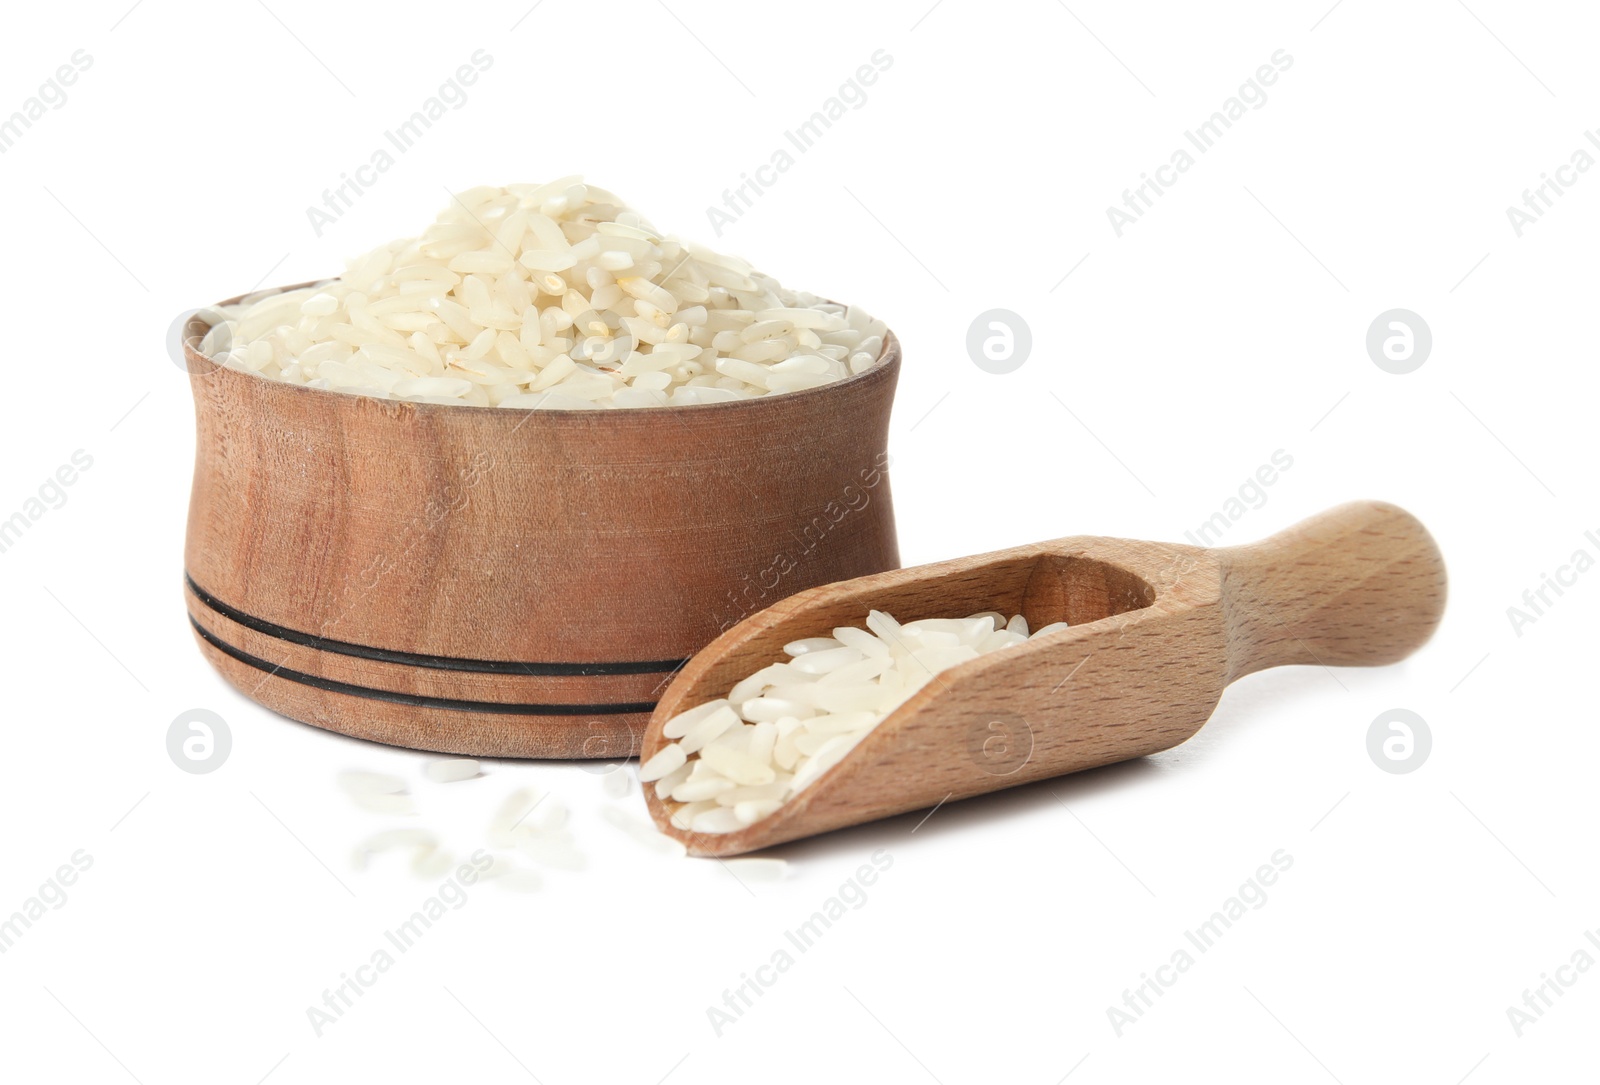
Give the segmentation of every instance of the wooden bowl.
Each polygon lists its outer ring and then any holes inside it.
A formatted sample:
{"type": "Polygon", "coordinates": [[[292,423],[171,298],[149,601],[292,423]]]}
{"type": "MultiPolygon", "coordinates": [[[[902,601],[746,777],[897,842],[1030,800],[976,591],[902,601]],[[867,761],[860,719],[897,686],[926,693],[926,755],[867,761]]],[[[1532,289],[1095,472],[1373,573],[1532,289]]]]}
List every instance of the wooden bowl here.
{"type": "Polygon", "coordinates": [[[218,366],[195,351],[206,324],[198,319],[186,331],[186,353],[197,417],[196,462],[186,541],[184,598],[201,651],[233,686],[265,707],[314,726],[399,746],[469,755],[556,758],[635,756],[656,700],[687,659],[742,618],[802,589],[899,567],[888,477],[887,430],[900,361],[899,341],[889,334],[878,365],[818,389],[731,403],[678,407],[576,411],[482,408],[391,401],[297,386],[218,366]]]}

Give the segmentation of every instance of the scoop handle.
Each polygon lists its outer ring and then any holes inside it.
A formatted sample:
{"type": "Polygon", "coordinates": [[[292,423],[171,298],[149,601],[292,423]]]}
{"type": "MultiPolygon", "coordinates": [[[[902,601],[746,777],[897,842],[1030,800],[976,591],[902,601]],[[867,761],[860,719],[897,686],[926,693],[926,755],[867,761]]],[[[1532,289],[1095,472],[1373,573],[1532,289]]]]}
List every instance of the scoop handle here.
{"type": "Polygon", "coordinates": [[[1229,679],[1277,665],[1361,666],[1387,664],[1404,658],[1428,640],[1440,621],[1446,601],[1446,571],[1440,551],[1426,528],[1406,510],[1384,502],[1360,501],[1333,508],[1260,542],[1213,551],[1222,568],[1223,599],[1228,621],[1230,656],[1229,679]]]}

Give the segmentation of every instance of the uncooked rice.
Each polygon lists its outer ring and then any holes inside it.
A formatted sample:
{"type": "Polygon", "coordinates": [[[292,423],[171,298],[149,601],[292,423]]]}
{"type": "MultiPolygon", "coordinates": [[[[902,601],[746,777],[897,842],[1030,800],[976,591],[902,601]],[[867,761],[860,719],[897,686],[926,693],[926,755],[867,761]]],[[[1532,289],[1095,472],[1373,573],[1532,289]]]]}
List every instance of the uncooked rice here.
{"type": "MultiPolygon", "coordinates": [[[[726,696],[684,711],[666,722],[662,734],[672,741],[641,765],[640,777],[667,806],[674,826],[702,833],[734,833],[772,814],[842,760],[873,729],[941,671],[991,652],[1026,643],[1031,638],[1025,617],[986,612],[959,619],[927,619],[900,624],[885,612],[871,611],[863,628],[837,627],[830,636],[804,639],[785,645],[786,660],[765,667],[737,683],[726,696]]],[[[1057,621],[1030,634],[1038,638],[1066,628],[1068,623],[1057,621]]]]}
{"type": "Polygon", "coordinates": [[[565,409],[626,408],[707,404],[799,391],[831,383],[873,366],[882,354],[887,328],[860,310],[792,291],[740,260],[661,233],[613,195],[571,176],[542,185],[485,186],[461,193],[420,237],[392,242],[350,262],[340,278],[288,292],[265,291],[213,312],[198,351],[220,364],[283,382],[379,398],[482,407],[565,409]]]}
{"type": "MultiPolygon", "coordinates": [[[[559,871],[581,871],[587,864],[568,825],[569,809],[557,798],[527,786],[513,791],[500,802],[489,822],[486,844],[496,854],[484,856],[482,848],[472,853],[471,861],[479,867],[478,879],[512,890],[534,891],[543,881],[537,872],[517,863],[523,859],[559,871]]],[[[351,867],[364,871],[383,852],[409,852],[412,873],[427,880],[444,876],[458,863],[455,854],[443,847],[438,836],[426,829],[414,826],[383,829],[360,842],[352,852],[351,867]]],[[[403,779],[388,774],[352,770],[339,774],[339,786],[362,808],[377,813],[413,815],[417,813],[403,779]],[[373,805],[376,800],[403,800],[404,806],[373,805]]],[[[473,758],[432,759],[424,765],[423,776],[434,783],[446,785],[483,776],[481,763],[473,758]]],[[[669,842],[679,855],[685,854],[680,843],[669,842]]]]}
{"type": "Polygon", "coordinates": [[[460,782],[478,777],[481,773],[481,765],[476,759],[457,758],[429,760],[423,767],[423,775],[431,781],[438,783],[460,782]]]}
{"type": "Polygon", "coordinates": [[[339,785],[357,805],[370,812],[385,814],[415,814],[413,801],[403,780],[386,774],[356,771],[349,771],[339,774],[339,785]]]}

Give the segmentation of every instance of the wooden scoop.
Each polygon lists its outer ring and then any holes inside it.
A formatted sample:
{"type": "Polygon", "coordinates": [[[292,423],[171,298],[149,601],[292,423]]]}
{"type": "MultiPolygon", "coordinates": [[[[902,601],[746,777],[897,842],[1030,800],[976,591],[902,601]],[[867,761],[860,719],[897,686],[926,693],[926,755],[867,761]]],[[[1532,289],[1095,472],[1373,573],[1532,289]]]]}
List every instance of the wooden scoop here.
{"type": "Polygon", "coordinates": [[[783,645],[863,622],[870,609],[884,610],[901,622],[995,611],[1024,614],[1032,629],[1063,620],[1072,626],[943,671],[871,731],[845,758],[773,814],[733,834],[694,833],[675,827],[651,784],[644,791],[656,825],[700,856],[728,856],[945,802],[1162,751],[1188,740],[1208,719],[1228,682],[1277,665],[1373,666],[1398,661],[1427,641],[1446,605],[1446,573],[1439,550],[1424,526],[1404,510],[1382,502],[1357,502],[1337,507],[1259,543],[1220,549],[1092,537],[1074,537],[824,585],[798,593],[739,623],[697,654],[671,684],[651,716],[640,757],[647,759],[667,744],[661,727],[676,714],[725,695],[736,682],[784,656],[783,645]]]}

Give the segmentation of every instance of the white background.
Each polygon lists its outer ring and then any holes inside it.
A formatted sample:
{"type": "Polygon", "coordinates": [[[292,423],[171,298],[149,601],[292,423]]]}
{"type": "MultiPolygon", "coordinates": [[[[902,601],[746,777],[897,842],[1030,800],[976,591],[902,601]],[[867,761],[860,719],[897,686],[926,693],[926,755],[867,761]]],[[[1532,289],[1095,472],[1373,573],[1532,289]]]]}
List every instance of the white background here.
{"type": "Polygon", "coordinates": [[[7,737],[0,917],[19,907],[80,848],[93,865],[0,959],[0,1075],[17,1080],[182,1082],[466,1079],[509,1082],[992,1081],[1509,1082],[1574,1079],[1591,1060],[1600,969],[1585,973],[1519,1037],[1506,1013],[1600,929],[1592,648],[1600,575],[1585,574],[1519,635],[1506,611],[1593,541],[1594,263],[1600,172],[1585,175],[1519,238],[1505,213],[1600,127],[1593,14],[1575,5],[1454,2],[1177,5],[1030,2],[910,4],[508,3],[117,2],[13,10],[0,51],[0,116],[19,106],[79,48],[93,65],[0,159],[8,372],[0,519],[17,511],[80,448],[94,464],[1,560],[7,737]],[[1374,670],[1287,669],[1243,679],[1196,740],[1148,760],[941,809],[786,847],[787,881],[743,884],[717,863],[657,857],[601,820],[602,777],[572,765],[496,763],[475,783],[426,786],[419,756],[342,739],[276,717],[235,694],[199,657],[184,619],[179,578],[193,436],[189,386],[161,343],[178,312],[253,288],[335,274],[345,258],[423,227],[456,189],[577,173],[619,193],[660,226],[740,253],[792,285],[867,306],[900,333],[906,353],[890,448],[904,562],[912,564],[1073,533],[1181,540],[1280,448],[1294,464],[1224,540],[1246,542],[1351,497],[1395,500],[1431,526],[1451,567],[1450,609],[1436,638],[1405,664],[1374,670]],[[351,847],[387,820],[352,808],[333,780],[353,766],[412,778],[424,822],[469,852],[504,794],[533,780],[565,800],[589,866],[525,895],[482,884],[319,1038],[305,1013],[434,890],[395,857],[352,871],[351,847]],[[453,110],[319,238],[305,214],[479,48],[495,63],[453,110]],[[1143,218],[1116,237],[1105,213],[1280,48],[1293,67],[1143,218]],[[705,214],[879,48],[894,60],[866,97],[718,239],[705,214]],[[1269,896],[1120,1036],[1107,1013],[1279,848],[1294,859],[1269,896]],[[867,895],[719,1038],[706,1013],[879,848],[893,861],[867,895]],[[233,754],[213,775],[181,773],[165,752],[168,723],[191,707],[221,712],[233,731],[233,754]],[[1366,355],[1367,325],[1393,307],[1414,309],[1433,329],[1433,354],[1414,374],[1388,375],[1366,355]],[[1406,776],[1379,771],[1365,750],[1369,723],[1392,707],[1420,712],[1432,729],[1432,756],[1406,776]],[[964,348],[972,318],[998,306],[1028,321],[1033,354],[1010,376],[981,372],[964,348]]]}

